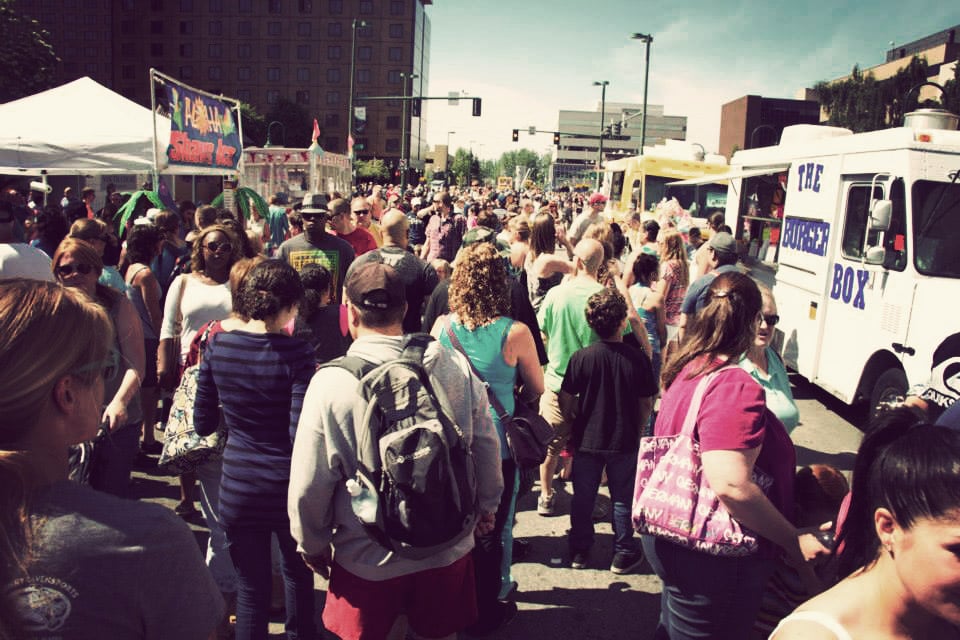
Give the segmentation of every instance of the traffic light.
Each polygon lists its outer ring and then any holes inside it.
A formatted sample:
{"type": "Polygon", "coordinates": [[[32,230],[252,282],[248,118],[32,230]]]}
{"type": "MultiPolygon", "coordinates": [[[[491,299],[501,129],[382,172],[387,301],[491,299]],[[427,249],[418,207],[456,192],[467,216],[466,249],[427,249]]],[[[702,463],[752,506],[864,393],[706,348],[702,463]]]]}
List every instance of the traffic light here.
{"type": "Polygon", "coordinates": [[[481,98],[472,98],[472,114],[475,118],[481,116],[481,98]]]}
{"type": "Polygon", "coordinates": [[[620,136],[621,134],[621,123],[615,121],[612,125],[612,132],[614,136],[620,136]]]}
{"type": "Polygon", "coordinates": [[[411,117],[421,117],[421,98],[415,98],[411,100],[411,117]]]}
{"type": "Polygon", "coordinates": [[[519,130],[517,129],[513,129],[512,132],[512,141],[514,142],[518,142],[519,138],[519,130]]]}
{"type": "Polygon", "coordinates": [[[559,147],[560,145],[560,133],[558,132],[554,132],[553,137],[553,141],[554,145],[559,147]]]}

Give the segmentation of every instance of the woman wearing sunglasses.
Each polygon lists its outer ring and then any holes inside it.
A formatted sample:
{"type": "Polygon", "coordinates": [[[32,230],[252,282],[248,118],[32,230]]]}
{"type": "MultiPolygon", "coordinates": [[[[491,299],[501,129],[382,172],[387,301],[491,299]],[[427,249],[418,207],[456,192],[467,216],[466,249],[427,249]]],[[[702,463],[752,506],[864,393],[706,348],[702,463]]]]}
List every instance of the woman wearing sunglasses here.
{"type": "Polygon", "coordinates": [[[770,345],[775,333],[775,326],[779,321],[776,302],[770,289],[760,286],[762,298],[761,321],[753,343],[739,363],[765,390],[767,407],[779,418],[789,434],[799,424],[799,410],[792,395],[790,384],[784,364],[780,356],[770,345]]]}
{"type": "MultiPolygon", "coordinates": [[[[0,638],[209,638],[224,607],[201,557],[191,530],[165,509],[153,504],[123,500],[68,481],[67,447],[94,438],[101,421],[104,390],[117,375],[112,322],[106,310],[76,289],[34,280],[11,278],[0,287],[0,407],[0,638]]],[[[75,252],[59,265],[76,275],[80,263],[75,252]]]]}
{"type": "Polygon", "coordinates": [[[95,488],[122,497],[126,496],[130,476],[139,446],[139,437],[142,414],[139,394],[141,382],[145,373],[145,354],[141,321],[134,306],[121,292],[97,282],[104,267],[97,250],[87,242],[68,237],[62,241],[53,257],[52,267],[55,278],[65,286],[79,289],[104,308],[113,324],[114,346],[120,357],[120,371],[116,377],[106,383],[101,420],[109,431],[109,438],[100,446],[91,466],[90,484],[95,488]]]}

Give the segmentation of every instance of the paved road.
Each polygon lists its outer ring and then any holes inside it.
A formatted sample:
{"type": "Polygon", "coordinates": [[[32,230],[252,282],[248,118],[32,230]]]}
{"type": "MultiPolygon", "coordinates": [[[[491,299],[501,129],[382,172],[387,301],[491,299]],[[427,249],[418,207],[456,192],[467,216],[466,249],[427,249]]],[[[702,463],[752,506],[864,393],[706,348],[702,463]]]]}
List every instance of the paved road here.
{"type": "MultiPolygon", "coordinates": [[[[646,564],[635,575],[617,576],[608,571],[612,551],[612,532],[609,524],[598,525],[591,566],[583,570],[569,569],[566,553],[565,531],[570,525],[566,515],[546,519],[537,515],[535,495],[530,492],[519,500],[515,536],[529,543],[529,554],[514,566],[514,578],[520,585],[518,600],[520,613],[511,624],[490,638],[497,640],[505,639],[557,640],[563,638],[594,640],[621,638],[644,640],[651,637],[658,616],[660,584],[646,564]]],[[[797,377],[794,392],[800,407],[801,425],[792,433],[800,465],[824,461],[849,472],[860,439],[859,412],[844,405],[797,377]]],[[[178,496],[173,479],[147,470],[135,473],[135,495],[173,508],[178,496]]],[[[569,486],[558,484],[560,510],[565,514],[569,512],[569,486]]],[[[201,521],[192,523],[200,543],[205,543],[205,534],[201,521]]],[[[271,632],[281,638],[282,625],[278,618],[271,626],[271,632]]],[[[609,508],[609,499],[604,492],[599,501],[609,508]]],[[[325,590],[325,582],[317,578],[317,590],[325,590]]]]}

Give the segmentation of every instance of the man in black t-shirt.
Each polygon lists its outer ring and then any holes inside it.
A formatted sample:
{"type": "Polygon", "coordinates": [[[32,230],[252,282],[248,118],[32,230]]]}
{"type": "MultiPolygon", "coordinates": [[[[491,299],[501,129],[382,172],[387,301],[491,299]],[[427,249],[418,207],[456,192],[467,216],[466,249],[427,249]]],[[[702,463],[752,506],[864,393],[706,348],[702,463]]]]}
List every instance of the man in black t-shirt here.
{"type": "Polygon", "coordinates": [[[329,217],[329,204],[325,195],[318,193],[306,193],[300,213],[303,223],[304,233],[293,237],[282,243],[278,250],[277,257],[288,263],[299,272],[308,264],[320,264],[329,270],[333,278],[333,294],[335,303],[341,301],[341,290],[345,281],[347,271],[355,256],[353,248],[347,241],[327,233],[325,228],[329,217]]]}
{"type": "Polygon", "coordinates": [[[642,562],[642,553],[633,534],[631,510],[641,428],[648,423],[657,389],[650,361],[643,351],[623,342],[622,338],[627,322],[627,302],[619,292],[608,288],[589,296],[585,312],[587,322],[602,340],[577,351],[571,356],[565,372],[558,401],[563,415],[573,423],[570,445],[574,448],[573,467],[573,494],[569,543],[573,569],[586,568],[593,539],[593,509],[603,472],[606,468],[612,507],[612,523],[614,531],[614,555],[610,568],[614,574],[626,574],[636,569],[642,562]]]}

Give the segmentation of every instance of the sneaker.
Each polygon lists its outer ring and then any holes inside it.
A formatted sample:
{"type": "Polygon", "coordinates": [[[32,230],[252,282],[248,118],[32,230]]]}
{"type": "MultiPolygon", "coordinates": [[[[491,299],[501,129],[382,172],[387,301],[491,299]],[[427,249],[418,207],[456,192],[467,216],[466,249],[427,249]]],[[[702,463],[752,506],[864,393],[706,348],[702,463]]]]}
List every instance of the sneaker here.
{"type": "Polygon", "coordinates": [[[615,574],[620,575],[628,574],[638,569],[644,560],[642,552],[638,550],[631,552],[616,552],[614,556],[610,567],[610,571],[615,574]]]}
{"type": "Polygon", "coordinates": [[[541,516],[552,516],[556,515],[556,493],[552,492],[546,497],[541,495],[538,499],[537,508],[537,513],[541,516]]]}
{"type": "Polygon", "coordinates": [[[588,560],[588,556],[587,552],[574,552],[572,555],[571,564],[571,568],[579,570],[587,568],[588,560]]]}

